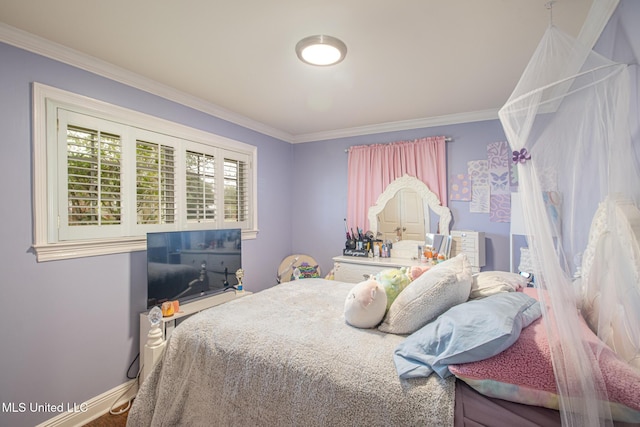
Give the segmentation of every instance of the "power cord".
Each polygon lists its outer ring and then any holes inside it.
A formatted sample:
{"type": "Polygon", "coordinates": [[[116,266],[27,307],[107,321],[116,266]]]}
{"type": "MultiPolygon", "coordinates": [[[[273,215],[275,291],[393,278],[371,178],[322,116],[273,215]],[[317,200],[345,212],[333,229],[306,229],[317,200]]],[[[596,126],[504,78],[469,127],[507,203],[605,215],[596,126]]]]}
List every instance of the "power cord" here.
{"type": "Polygon", "coordinates": [[[134,365],[137,359],[138,360],[140,356],[140,354],[139,352],[131,363],[128,369],[126,374],[128,379],[135,379],[139,375],[139,371],[138,374],[138,375],[132,377],[130,374],[131,369],[134,365]]]}
{"type": "Polygon", "coordinates": [[[140,356],[140,353],[138,353],[132,362],[127,370],[126,374],[128,379],[133,380],[135,379],[136,381],[131,383],[130,386],[119,395],[109,409],[109,413],[112,415],[120,415],[128,411],[131,407],[135,396],[129,399],[125,407],[121,408],[118,410],[114,409],[115,405],[119,402],[121,398],[127,394],[133,387],[139,385],[139,378],[142,371],[143,366],[140,366],[136,375],[137,376],[131,377],[130,374],[131,369],[140,356]]]}

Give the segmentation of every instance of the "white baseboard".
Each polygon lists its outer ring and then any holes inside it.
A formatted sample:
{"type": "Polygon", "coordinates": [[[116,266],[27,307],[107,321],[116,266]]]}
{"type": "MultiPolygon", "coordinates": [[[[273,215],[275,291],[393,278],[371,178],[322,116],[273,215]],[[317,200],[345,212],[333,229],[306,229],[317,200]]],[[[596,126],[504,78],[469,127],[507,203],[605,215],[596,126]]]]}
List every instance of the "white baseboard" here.
{"type": "Polygon", "coordinates": [[[76,411],[70,411],[64,412],[36,426],[37,427],[80,427],[97,418],[109,412],[112,407],[115,408],[124,405],[129,401],[134,398],[137,392],[137,380],[134,379],[112,389],[79,405],[76,411]]]}

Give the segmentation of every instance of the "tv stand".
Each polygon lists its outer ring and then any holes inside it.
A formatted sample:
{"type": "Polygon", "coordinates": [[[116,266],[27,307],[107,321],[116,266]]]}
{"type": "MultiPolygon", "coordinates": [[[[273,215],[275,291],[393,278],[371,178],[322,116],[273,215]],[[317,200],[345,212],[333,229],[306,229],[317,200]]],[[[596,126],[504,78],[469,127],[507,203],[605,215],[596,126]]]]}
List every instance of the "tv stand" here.
{"type": "Polygon", "coordinates": [[[249,292],[229,288],[224,291],[213,295],[180,305],[180,311],[171,316],[163,317],[159,326],[159,330],[151,331],[151,325],[148,318],[148,311],[139,314],[140,324],[139,366],[141,367],[140,384],[142,383],[163,352],[166,341],[175,327],[183,320],[192,315],[204,310],[250,294],[249,292]],[[150,355],[151,360],[149,364],[145,363],[145,347],[147,355],[150,355]]]}

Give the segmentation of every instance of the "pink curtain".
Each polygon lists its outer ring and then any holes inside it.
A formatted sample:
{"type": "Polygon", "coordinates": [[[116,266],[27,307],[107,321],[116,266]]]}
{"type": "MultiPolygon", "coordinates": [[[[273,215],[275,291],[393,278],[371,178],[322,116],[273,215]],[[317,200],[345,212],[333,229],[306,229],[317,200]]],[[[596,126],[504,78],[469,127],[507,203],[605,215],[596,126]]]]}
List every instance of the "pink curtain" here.
{"type": "Polygon", "coordinates": [[[360,228],[365,231],[369,229],[368,214],[369,207],[375,204],[377,199],[390,182],[404,175],[414,176],[426,184],[432,192],[436,194],[445,206],[447,202],[446,165],[446,149],[444,136],[422,138],[412,141],[402,141],[386,144],[381,144],[362,146],[353,146],[349,149],[348,166],[348,180],[347,221],[349,227],[355,229],[360,228]]]}

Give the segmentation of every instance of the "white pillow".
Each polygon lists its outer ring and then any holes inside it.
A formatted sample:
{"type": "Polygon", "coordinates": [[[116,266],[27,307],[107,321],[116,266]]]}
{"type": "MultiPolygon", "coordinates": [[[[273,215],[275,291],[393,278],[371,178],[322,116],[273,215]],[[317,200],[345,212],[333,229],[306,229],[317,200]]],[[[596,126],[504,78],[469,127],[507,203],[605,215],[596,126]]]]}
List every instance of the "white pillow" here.
{"type": "Polygon", "coordinates": [[[497,293],[506,292],[511,292],[521,290],[528,286],[528,279],[516,273],[501,271],[483,271],[473,276],[472,280],[471,291],[469,297],[471,299],[483,298],[497,293]]]}
{"type": "Polygon", "coordinates": [[[345,301],[344,311],[345,321],[352,326],[360,328],[373,328],[377,326],[383,318],[386,311],[387,301],[387,295],[383,286],[375,280],[370,279],[359,283],[352,288],[345,301]]]}
{"type": "Polygon", "coordinates": [[[398,296],[390,307],[382,323],[378,328],[380,331],[397,334],[411,334],[452,307],[468,300],[471,286],[471,266],[465,254],[460,254],[455,257],[443,262],[428,270],[407,286],[398,296]]]}

